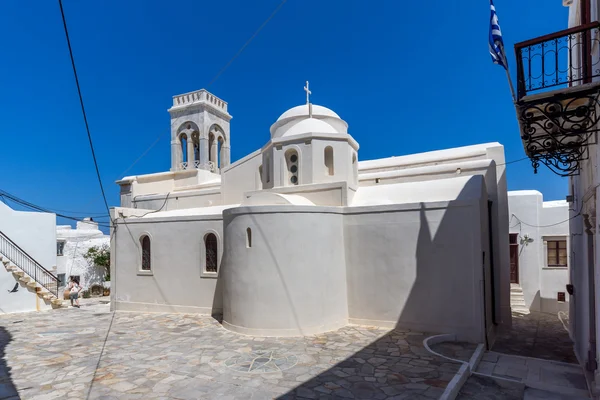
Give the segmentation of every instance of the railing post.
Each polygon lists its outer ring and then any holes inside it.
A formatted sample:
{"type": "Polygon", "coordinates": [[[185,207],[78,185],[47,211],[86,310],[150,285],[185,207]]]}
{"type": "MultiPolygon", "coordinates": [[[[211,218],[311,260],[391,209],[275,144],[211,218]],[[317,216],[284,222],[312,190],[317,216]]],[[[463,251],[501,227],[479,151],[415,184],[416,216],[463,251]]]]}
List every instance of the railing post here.
{"type": "Polygon", "coordinates": [[[525,86],[524,75],[522,55],[522,48],[515,46],[515,52],[517,68],[517,101],[521,99],[525,94],[525,86]]]}

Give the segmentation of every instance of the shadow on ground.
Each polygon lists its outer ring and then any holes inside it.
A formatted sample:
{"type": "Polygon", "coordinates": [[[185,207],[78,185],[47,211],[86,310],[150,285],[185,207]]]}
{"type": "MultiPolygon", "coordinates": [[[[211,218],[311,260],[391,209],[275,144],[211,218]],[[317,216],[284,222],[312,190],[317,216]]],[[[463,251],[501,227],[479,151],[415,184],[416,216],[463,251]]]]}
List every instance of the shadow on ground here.
{"type": "Polygon", "coordinates": [[[507,354],[531,357],[568,363],[577,364],[577,360],[573,348],[573,343],[570,338],[568,333],[559,319],[558,315],[534,312],[527,315],[517,313],[513,313],[513,320],[511,329],[499,332],[497,339],[492,348],[492,351],[507,354]]]}
{"type": "Polygon", "coordinates": [[[10,368],[7,364],[5,353],[5,349],[11,340],[11,335],[6,329],[0,326],[0,400],[16,400],[20,398],[11,378],[10,368]]]}
{"type": "Polygon", "coordinates": [[[416,399],[437,399],[442,393],[460,367],[459,363],[450,363],[445,360],[431,355],[423,346],[423,339],[429,335],[403,330],[394,330],[341,361],[332,367],[305,381],[295,388],[277,399],[286,399],[307,398],[311,399],[328,398],[385,399],[392,397],[416,399]]]}

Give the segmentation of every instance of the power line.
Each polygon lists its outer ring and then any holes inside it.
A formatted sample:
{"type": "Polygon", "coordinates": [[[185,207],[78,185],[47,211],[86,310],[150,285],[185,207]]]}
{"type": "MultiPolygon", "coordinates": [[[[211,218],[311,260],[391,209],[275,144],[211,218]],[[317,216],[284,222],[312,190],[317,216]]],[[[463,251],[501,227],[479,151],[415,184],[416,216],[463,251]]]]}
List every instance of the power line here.
{"type": "Polygon", "coordinates": [[[545,225],[535,225],[529,224],[521,220],[518,216],[513,213],[512,212],[511,217],[509,221],[509,225],[513,217],[517,219],[518,223],[513,226],[510,226],[510,228],[516,227],[517,225],[522,224],[530,227],[537,228],[543,228],[550,227],[562,224],[571,220],[581,215],[581,214],[583,207],[583,202],[582,202],[579,210],[576,214],[569,218],[565,220],[556,223],[545,225]]]}
{"type": "MultiPolygon", "coordinates": [[[[206,87],[208,89],[225,71],[233,62],[245,49],[258,34],[266,25],[276,14],[287,1],[288,0],[283,0],[276,8],[272,13],[261,25],[254,33],[244,44],[238,51],[228,62],[216,75],[209,83],[206,87]]],[[[143,158],[160,140],[164,134],[161,133],[149,147],[120,175],[117,179],[121,178],[127,172],[143,158]]]]}
{"type": "MultiPolygon", "coordinates": [[[[15,203],[30,209],[36,211],[55,214],[57,216],[63,218],[80,222],[88,222],[79,218],[54,212],[43,207],[39,206],[27,201],[20,198],[5,191],[0,189],[0,197],[8,199],[15,203]]],[[[109,225],[101,223],[98,223],[99,226],[105,227],[109,227],[109,225]]]]}
{"type": "Polygon", "coordinates": [[[519,162],[530,158],[527,156],[516,160],[511,161],[500,164],[495,165],[497,166],[500,166],[507,165],[519,162]]]}
{"type": "Polygon", "coordinates": [[[245,49],[251,42],[267,24],[277,13],[281,8],[288,0],[283,0],[276,8],[271,14],[261,25],[238,51],[207,85],[207,89],[218,79],[233,62],[245,49]]]}
{"type": "Polygon", "coordinates": [[[65,16],[62,3],[62,0],[58,0],[60,8],[67,43],[76,85],[81,107],[86,130],[88,138],[98,180],[107,212],[110,216],[110,208],[109,208],[99,170],[91,135],[87,118],[80,86],[70,40],[65,16]]]}

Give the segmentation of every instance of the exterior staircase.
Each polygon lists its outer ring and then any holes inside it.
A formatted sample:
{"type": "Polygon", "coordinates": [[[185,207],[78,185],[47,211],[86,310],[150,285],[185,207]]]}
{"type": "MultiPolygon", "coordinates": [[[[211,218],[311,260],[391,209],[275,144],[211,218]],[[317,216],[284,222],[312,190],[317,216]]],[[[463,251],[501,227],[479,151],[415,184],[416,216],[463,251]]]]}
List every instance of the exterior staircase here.
{"type": "Polygon", "coordinates": [[[510,301],[512,313],[513,312],[521,314],[526,315],[530,313],[530,311],[526,305],[524,297],[523,291],[520,285],[516,283],[511,283],[510,294],[510,301]]]}
{"type": "Polygon", "coordinates": [[[7,271],[12,273],[16,280],[24,284],[33,291],[41,298],[52,305],[53,309],[63,306],[63,301],[59,297],[59,283],[58,278],[35,260],[15,243],[0,231],[0,261],[2,265],[7,271]]]}

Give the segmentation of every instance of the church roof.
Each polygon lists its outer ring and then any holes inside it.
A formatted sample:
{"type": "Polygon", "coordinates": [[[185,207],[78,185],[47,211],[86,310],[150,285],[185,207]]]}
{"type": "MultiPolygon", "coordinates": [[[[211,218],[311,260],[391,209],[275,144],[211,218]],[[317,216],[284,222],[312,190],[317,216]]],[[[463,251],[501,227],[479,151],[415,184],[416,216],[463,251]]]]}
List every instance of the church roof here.
{"type": "Polygon", "coordinates": [[[313,118],[307,118],[298,123],[293,126],[282,135],[284,137],[289,136],[293,136],[302,134],[307,133],[327,133],[334,134],[339,133],[331,125],[321,120],[313,118]]]}
{"type": "MultiPolygon", "coordinates": [[[[306,116],[309,114],[308,105],[304,104],[292,108],[283,113],[277,120],[278,122],[286,119],[301,116],[306,116]]],[[[335,112],[328,108],[318,105],[312,104],[312,116],[326,116],[341,119],[335,112]]]]}

